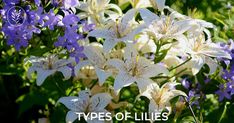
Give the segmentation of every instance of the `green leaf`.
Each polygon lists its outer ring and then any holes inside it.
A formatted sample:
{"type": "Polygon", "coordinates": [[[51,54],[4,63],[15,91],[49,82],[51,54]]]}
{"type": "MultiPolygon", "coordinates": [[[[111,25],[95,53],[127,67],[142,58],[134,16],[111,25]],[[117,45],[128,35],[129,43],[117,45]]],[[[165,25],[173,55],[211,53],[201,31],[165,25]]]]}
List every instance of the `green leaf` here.
{"type": "Polygon", "coordinates": [[[24,95],[19,98],[18,99],[18,100],[22,100],[19,105],[20,106],[19,109],[18,116],[19,116],[23,113],[31,108],[36,105],[44,106],[45,105],[48,103],[48,97],[45,95],[39,92],[35,91],[24,95]]]}
{"type": "Polygon", "coordinates": [[[178,122],[181,123],[195,123],[195,121],[193,117],[191,116],[187,116],[183,118],[182,119],[182,120],[178,122]]]}

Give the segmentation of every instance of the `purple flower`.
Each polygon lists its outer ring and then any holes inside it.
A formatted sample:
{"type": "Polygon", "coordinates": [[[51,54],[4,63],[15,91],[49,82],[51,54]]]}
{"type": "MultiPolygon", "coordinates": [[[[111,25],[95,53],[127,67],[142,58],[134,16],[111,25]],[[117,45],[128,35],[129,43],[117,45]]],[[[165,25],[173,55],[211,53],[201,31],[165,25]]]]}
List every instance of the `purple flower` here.
{"type": "Polygon", "coordinates": [[[222,84],[219,86],[219,90],[218,90],[214,93],[217,94],[219,97],[219,101],[223,101],[224,98],[229,99],[231,99],[231,95],[228,93],[228,89],[225,88],[224,84],[222,84]]]}
{"type": "Polygon", "coordinates": [[[83,27],[82,30],[83,28],[83,32],[87,32],[86,33],[91,31],[95,28],[95,24],[88,24],[87,21],[81,21],[81,23],[83,27]]]}
{"type": "Polygon", "coordinates": [[[229,71],[225,69],[223,71],[222,78],[229,81],[234,81],[234,65],[232,64],[231,63],[230,70],[229,71]]]}
{"type": "MultiPolygon", "coordinates": [[[[225,43],[219,43],[220,46],[223,50],[227,52],[231,55],[232,59],[234,58],[234,43],[232,39],[230,39],[227,44],[225,43]]],[[[230,60],[229,59],[219,58],[218,59],[219,61],[223,61],[226,65],[229,65],[230,64],[230,60]]]]}
{"type": "Polygon", "coordinates": [[[63,3],[65,9],[69,9],[69,8],[78,6],[79,5],[79,1],[77,0],[64,0],[63,3]]]}
{"type": "Polygon", "coordinates": [[[20,0],[3,0],[4,3],[8,5],[13,5],[18,4],[20,0]]]}
{"type": "Polygon", "coordinates": [[[192,90],[189,91],[187,99],[191,104],[191,106],[198,106],[196,107],[200,108],[199,103],[198,99],[199,100],[201,96],[199,93],[198,95],[196,91],[192,89],[192,90]]]}
{"type": "Polygon", "coordinates": [[[63,24],[67,27],[70,26],[77,25],[80,20],[79,17],[74,14],[70,14],[66,16],[62,19],[63,24]]]}
{"type": "Polygon", "coordinates": [[[66,48],[66,49],[71,57],[74,57],[77,63],[78,63],[80,58],[84,58],[86,56],[83,53],[83,46],[80,46],[78,42],[78,40],[80,40],[84,38],[83,33],[79,31],[79,29],[82,25],[78,24],[80,23],[80,20],[76,15],[72,14],[68,13],[70,12],[65,11],[65,16],[62,20],[62,24],[61,24],[65,30],[64,34],[63,36],[59,36],[58,41],[53,44],[57,47],[61,47],[66,48]]]}
{"type": "Polygon", "coordinates": [[[37,18],[36,13],[38,12],[31,11],[31,7],[29,6],[25,6],[23,10],[23,8],[19,8],[26,12],[25,13],[27,16],[24,18],[22,19],[26,19],[22,23],[14,25],[8,21],[6,17],[4,17],[9,12],[7,12],[10,8],[10,6],[6,5],[5,4],[3,11],[2,9],[2,14],[4,14],[3,18],[3,25],[2,30],[4,33],[4,35],[7,40],[7,45],[13,45],[18,52],[22,47],[26,47],[28,46],[28,42],[32,37],[34,33],[39,33],[42,31],[38,28],[37,27],[37,18]]]}
{"type": "Polygon", "coordinates": [[[183,79],[181,83],[182,83],[183,86],[187,89],[189,89],[190,85],[189,81],[186,80],[188,79],[183,79]]]}
{"type": "Polygon", "coordinates": [[[41,2],[41,0],[34,0],[34,1],[36,5],[36,6],[40,6],[41,2]]]}
{"type": "Polygon", "coordinates": [[[69,53],[71,57],[75,57],[77,63],[79,62],[79,58],[84,57],[84,54],[82,53],[83,49],[84,48],[80,46],[77,41],[83,38],[83,35],[78,33],[77,30],[78,32],[78,25],[76,26],[69,26],[65,27],[65,32],[64,36],[60,36],[58,39],[58,41],[53,44],[57,47],[62,46],[60,47],[66,48],[69,53]]]}
{"type": "Polygon", "coordinates": [[[28,42],[27,38],[24,38],[26,37],[19,35],[21,34],[12,34],[12,36],[10,36],[7,40],[7,45],[13,45],[15,47],[16,51],[19,51],[21,47],[27,47],[28,46],[28,42]]]}
{"type": "Polygon", "coordinates": [[[230,81],[232,82],[229,82],[225,85],[227,85],[227,91],[231,93],[229,94],[232,95],[234,94],[234,81],[230,81]]]}
{"type": "Polygon", "coordinates": [[[51,4],[56,7],[59,5],[59,0],[51,0],[51,4]]]}
{"type": "Polygon", "coordinates": [[[54,25],[55,27],[58,23],[58,22],[62,20],[62,16],[58,15],[56,15],[52,9],[48,12],[50,13],[45,14],[43,18],[45,21],[45,26],[49,26],[48,27],[50,30],[54,30],[54,25]]]}
{"type": "Polygon", "coordinates": [[[38,7],[37,10],[29,11],[27,14],[30,19],[30,21],[29,21],[31,24],[43,26],[44,24],[44,20],[43,20],[45,15],[43,15],[43,8],[42,7],[38,7]]]}
{"type": "Polygon", "coordinates": [[[205,82],[204,80],[205,84],[207,84],[212,80],[210,78],[206,77],[205,82]]]}

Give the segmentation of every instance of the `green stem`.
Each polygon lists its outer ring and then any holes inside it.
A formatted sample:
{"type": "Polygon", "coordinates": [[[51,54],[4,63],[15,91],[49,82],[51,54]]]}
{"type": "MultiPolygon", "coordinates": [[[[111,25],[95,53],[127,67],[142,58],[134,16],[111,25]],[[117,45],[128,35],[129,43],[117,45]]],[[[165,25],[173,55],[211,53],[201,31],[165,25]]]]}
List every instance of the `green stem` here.
{"type": "Polygon", "coordinates": [[[173,68],[169,69],[169,71],[171,71],[177,68],[178,68],[186,63],[192,59],[192,57],[191,57],[185,61],[177,66],[173,68]]]}
{"type": "Polygon", "coordinates": [[[198,123],[194,112],[190,104],[186,98],[185,96],[184,99],[188,105],[191,113],[192,113],[192,115],[194,119],[195,123],[198,123]]]}
{"type": "Polygon", "coordinates": [[[218,122],[219,123],[221,123],[222,120],[225,116],[227,109],[227,105],[231,104],[229,103],[231,102],[226,102],[224,108],[223,112],[218,122]]]}

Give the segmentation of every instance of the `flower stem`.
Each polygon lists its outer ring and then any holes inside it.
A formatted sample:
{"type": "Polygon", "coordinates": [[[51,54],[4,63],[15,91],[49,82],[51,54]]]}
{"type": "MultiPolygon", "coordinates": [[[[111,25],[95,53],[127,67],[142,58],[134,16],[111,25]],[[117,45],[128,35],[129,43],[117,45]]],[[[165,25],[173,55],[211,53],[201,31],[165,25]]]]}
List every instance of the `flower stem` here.
{"type": "Polygon", "coordinates": [[[191,57],[185,61],[177,66],[176,66],[173,68],[169,69],[169,71],[171,71],[178,68],[186,63],[192,59],[192,57],[191,57]]]}
{"type": "Polygon", "coordinates": [[[188,105],[191,112],[193,116],[195,123],[198,123],[194,112],[191,106],[185,96],[184,99],[188,105]]]}
{"type": "Polygon", "coordinates": [[[227,105],[231,104],[228,102],[226,102],[224,108],[224,109],[220,118],[218,122],[219,123],[221,122],[225,115],[227,110],[227,105]]]}

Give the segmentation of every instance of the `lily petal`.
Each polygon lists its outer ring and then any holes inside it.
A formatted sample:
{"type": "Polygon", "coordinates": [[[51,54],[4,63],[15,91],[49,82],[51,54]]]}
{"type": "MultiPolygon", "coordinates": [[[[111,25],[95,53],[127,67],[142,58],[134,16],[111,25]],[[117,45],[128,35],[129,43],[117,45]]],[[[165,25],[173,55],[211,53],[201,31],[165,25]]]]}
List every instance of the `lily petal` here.
{"type": "Polygon", "coordinates": [[[69,111],[68,113],[67,111],[66,119],[66,123],[73,123],[78,117],[78,115],[73,111],[69,111]]]}
{"type": "Polygon", "coordinates": [[[67,80],[71,77],[72,73],[72,69],[70,67],[66,66],[59,68],[58,71],[62,72],[63,76],[64,76],[64,80],[67,80]]]}
{"type": "Polygon", "coordinates": [[[144,92],[147,88],[147,86],[153,83],[154,83],[154,81],[148,78],[138,78],[137,80],[136,78],[137,85],[140,91],[140,93],[144,92]]]}
{"type": "Polygon", "coordinates": [[[104,109],[111,101],[112,97],[107,93],[99,93],[91,97],[91,103],[90,107],[91,105],[91,110],[94,111],[98,110],[97,111],[100,109],[104,109]]]}
{"type": "Polygon", "coordinates": [[[99,84],[101,87],[106,80],[111,74],[112,73],[109,73],[97,67],[95,67],[96,73],[98,77],[99,81],[99,84]]]}
{"type": "Polygon", "coordinates": [[[123,72],[119,72],[119,73],[116,77],[114,83],[114,89],[117,95],[119,93],[122,88],[130,85],[135,82],[135,79],[127,74],[128,73],[123,72]]]}
{"type": "Polygon", "coordinates": [[[48,76],[49,76],[55,73],[57,71],[53,70],[49,70],[37,69],[37,81],[36,82],[38,86],[42,85],[42,84],[48,76]]]}
{"type": "Polygon", "coordinates": [[[110,31],[107,29],[98,29],[94,30],[90,32],[89,31],[88,38],[90,36],[94,37],[103,38],[108,39],[106,38],[114,37],[114,34],[110,31]]]}
{"type": "Polygon", "coordinates": [[[69,109],[73,111],[75,111],[80,112],[75,108],[77,108],[75,104],[79,101],[79,98],[75,96],[71,96],[67,97],[61,97],[58,101],[58,103],[62,103],[63,104],[69,109]]]}
{"type": "Polygon", "coordinates": [[[78,77],[80,69],[85,66],[90,65],[90,62],[87,60],[83,61],[81,61],[76,65],[74,69],[75,73],[75,76],[78,77]]]}
{"type": "Polygon", "coordinates": [[[158,17],[158,16],[147,9],[140,9],[139,11],[142,19],[143,19],[146,24],[148,24],[152,23],[152,21],[161,19],[158,17]]]}
{"type": "Polygon", "coordinates": [[[159,64],[152,64],[150,65],[144,69],[144,74],[142,75],[146,78],[157,76],[157,75],[162,74],[168,75],[169,73],[168,69],[165,67],[159,64]]]}

